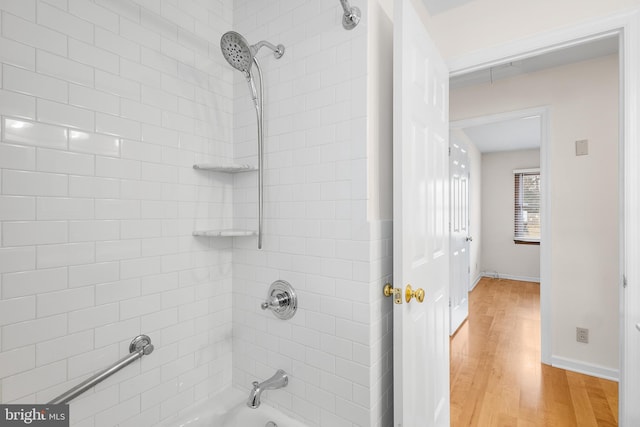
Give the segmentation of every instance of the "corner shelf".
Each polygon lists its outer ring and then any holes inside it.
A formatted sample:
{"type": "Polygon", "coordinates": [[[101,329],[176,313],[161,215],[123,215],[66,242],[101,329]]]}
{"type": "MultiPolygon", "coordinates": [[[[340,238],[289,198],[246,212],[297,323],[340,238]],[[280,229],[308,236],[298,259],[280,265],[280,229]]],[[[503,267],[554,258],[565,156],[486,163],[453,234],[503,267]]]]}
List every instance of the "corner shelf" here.
{"type": "Polygon", "coordinates": [[[223,229],[221,230],[199,230],[193,231],[192,235],[195,237],[239,237],[256,236],[258,231],[249,230],[235,229],[223,229]]]}
{"type": "MultiPolygon", "coordinates": [[[[249,172],[258,170],[256,167],[248,164],[235,164],[231,163],[223,164],[199,163],[192,166],[196,170],[210,171],[235,174],[236,173],[249,172]]],[[[210,230],[196,230],[191,233],[195,237],[241,237],[254,236],[258,235],[258,232],[253,230],[235,229],[214,229],[210,230]]]]}
{"type": "Polygon", "coordinates": [[[197,170],[213,171],[227,173],[238,173],[256,171],[257,169],[256,167],[248,164],[211,164],[204,163],[200,164],[194,164],[193,168],[197,170]]]}

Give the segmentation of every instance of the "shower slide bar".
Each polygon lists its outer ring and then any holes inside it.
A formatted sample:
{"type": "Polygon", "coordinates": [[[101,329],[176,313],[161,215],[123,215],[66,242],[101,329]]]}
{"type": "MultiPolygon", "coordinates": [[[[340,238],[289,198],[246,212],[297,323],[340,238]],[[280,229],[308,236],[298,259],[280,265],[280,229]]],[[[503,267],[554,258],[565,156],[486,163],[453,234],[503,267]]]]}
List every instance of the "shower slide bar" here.
{"type": "Polygon", "coordinates": [[[65,404],[109,377],[140,358],[153,352],[154,347],[151,343],[151,339],[146,335],[138,335],[131,343],[129,347],[130,354],[116,362],[111,366],[92,376],[81,383],[55,398],[46,404],[52,405],[55,404],[65,404]]]}

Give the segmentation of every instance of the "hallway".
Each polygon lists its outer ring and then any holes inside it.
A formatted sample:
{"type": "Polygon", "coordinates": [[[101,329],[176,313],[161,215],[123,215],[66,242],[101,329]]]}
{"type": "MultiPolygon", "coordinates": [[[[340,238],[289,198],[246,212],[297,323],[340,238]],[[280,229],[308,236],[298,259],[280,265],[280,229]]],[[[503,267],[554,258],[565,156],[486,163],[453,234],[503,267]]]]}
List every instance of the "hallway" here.
{"type": "Polygon", "coordinates": [[[487,427],[492,426],[518,427],[551,426],[565,427],[616,426],[618,417],[618,383],[555,368],[540,363],[540,327],[539,284],[501,279],[483,278],[469,295],[470,305],[468,319],[451,339],[450,349],[451,359],[451,423],[452,427],[475,426],[487,427]]]}

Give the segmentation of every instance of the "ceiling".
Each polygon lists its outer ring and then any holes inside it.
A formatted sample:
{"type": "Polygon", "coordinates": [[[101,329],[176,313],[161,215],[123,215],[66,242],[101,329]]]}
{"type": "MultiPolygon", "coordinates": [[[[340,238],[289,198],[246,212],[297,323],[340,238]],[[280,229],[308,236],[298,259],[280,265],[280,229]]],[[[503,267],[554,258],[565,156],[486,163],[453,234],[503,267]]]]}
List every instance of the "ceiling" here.
{"type": "Polygon", "coordinates": [[[549,68],[561,66],[597,58],[618,52],[618,37],[615,35],[604,38],[528,58],[453,77],[450,80],[450,89],[454,89],[479,84],[486,84],[502,79],[513,77],[522,74],[534,72],[549,68]]]}
{"type": "MultiPolygon", "coordinates": [[[[508,78],[549,68],[570,64],[616,53],[618,49],[618,36],[613,36],[601,39],[502,65],[450,78],[450,89],[454,90],[458,88],[481,84],[489,84],[497,80],[508,78]]],[[[540,117],[534,116],[474,126],[461,129],[464,133],[482,153],[540,148],[540,117]]]]}
{"type": "Polygon", "coordinates": [[[462,129],[465,135],[471,140],[481,153],[533,149],[539,148],[541,139],[541,117],[536,115],[524,118],[513,119],[469,127],[462,129]]]}
{"type": "Polygon", "coordinates": [[[445,11],[462,5],[470,2],[474,0],[423,0],[423,2],[427,8],[428,12],[432,16],[445,11]]]}

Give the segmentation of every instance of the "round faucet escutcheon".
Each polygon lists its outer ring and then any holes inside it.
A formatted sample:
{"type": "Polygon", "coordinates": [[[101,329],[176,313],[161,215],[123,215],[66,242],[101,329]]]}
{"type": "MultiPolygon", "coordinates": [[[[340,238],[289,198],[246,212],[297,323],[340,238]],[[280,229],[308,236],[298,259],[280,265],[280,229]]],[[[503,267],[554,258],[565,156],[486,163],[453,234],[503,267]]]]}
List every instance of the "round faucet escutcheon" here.
{"type": "Polygon", "coordinates": [[[298,302],[296,293],[291,284],[283,280],[276,280],[270,285],[265,302],[261,304],[261,309],[265,310],[269,309],[276,317],[283,320],[287,320],[293,317],[297,310],[298,302]]]}

